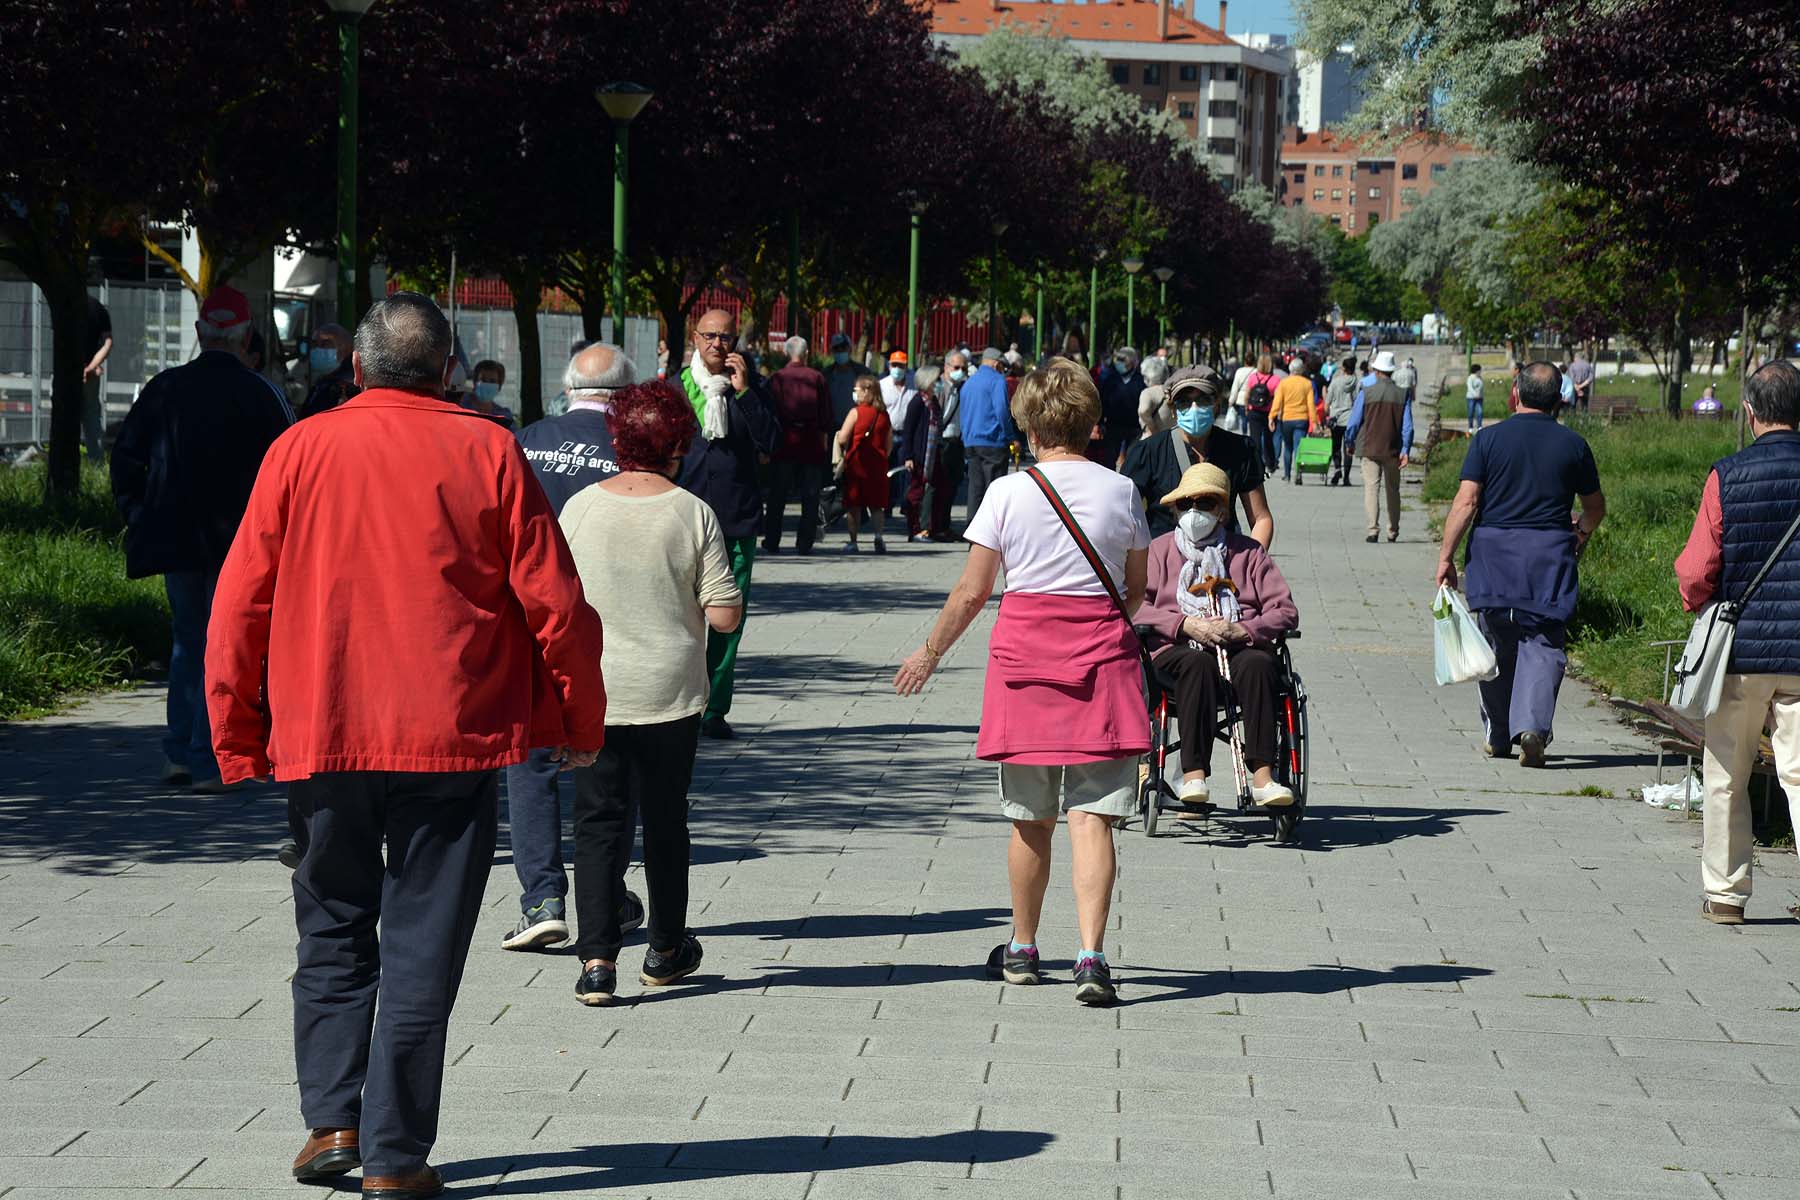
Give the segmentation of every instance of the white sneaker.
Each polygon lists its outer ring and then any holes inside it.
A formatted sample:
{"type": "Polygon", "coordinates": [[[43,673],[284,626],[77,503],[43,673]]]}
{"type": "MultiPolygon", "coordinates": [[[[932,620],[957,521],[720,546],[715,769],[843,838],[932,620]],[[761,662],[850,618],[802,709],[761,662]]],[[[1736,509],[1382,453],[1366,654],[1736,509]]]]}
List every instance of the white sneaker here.
{"type": "Polygon", "coordinates": [[[1253,785],[1251,789],[1252,800],[1255,804],[1265,807],[1282,807],[1291,806],[1295,799],[1293,792],[1281,783],[1272,781],[1269,785],[1259,786],[1253,785]]]}
{"type": "Polygon", "coordinates": [[[1179,795],[1179,800],[1185,804],[1198,804],[1202,805],[1210,803],[1209,783],[1205,778],[1183,781],[1179,795]]]}

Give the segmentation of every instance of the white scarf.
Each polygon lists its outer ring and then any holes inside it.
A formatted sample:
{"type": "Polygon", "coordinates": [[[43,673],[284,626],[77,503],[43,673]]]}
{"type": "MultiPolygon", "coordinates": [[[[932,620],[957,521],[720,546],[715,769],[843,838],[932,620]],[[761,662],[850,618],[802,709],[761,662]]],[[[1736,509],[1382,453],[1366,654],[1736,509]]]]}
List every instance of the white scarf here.
{"type": "Polygon", "coordinates": [[[702,433],[711,441],[729,436],[729,404],[733,389],[729,376],[712,374],[704,364],[697,349],[691,357],[690,366],[691,377],[707,400],[702,421],[702,433]]]}
{"type": "Polygon", "coordinates": [[[1178,525],[1175,533],[1177,547],[1185,560],[1178,576],[1177,597],[1182,614],[1235,622],[1240,619],[1241,611],[1235,589],[1220,589],[1215,596],[1207,596],[1201,588],[1207,578],[1226,579],[1227,575],[1224,551],[1225,529],[1221,524],[1207,540],[1198,544],[1191,541],[1178,525]]]}

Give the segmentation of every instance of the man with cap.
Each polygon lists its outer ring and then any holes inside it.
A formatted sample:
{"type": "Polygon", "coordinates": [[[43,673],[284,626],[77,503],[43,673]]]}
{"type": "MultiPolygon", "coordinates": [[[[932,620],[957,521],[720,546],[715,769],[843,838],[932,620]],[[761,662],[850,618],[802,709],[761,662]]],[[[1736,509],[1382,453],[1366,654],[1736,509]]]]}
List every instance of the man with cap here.
{"type": "MultiPolygon", "coordinates": [[[[1249,535],[1266,548],[1272,541],[1274,525],[1264,489],[1264,473],[1255,447],[1249,439],[1219,427],[1216,420],[1230,407],[1223,377],[1203,364],[1177,370],[1163,386],[1177,421],[1174,428],[1136,442],[1126,454],[1122,472],[1133,481],[1145,506],[1152,535],[1157,537],[1174,529],[1176,517],[1159,499],[1176,487],[1186,472],[1199,463],[1212,463],[1224,472],[1242,508],[1249,535]]],[[[1226,527],[1235,531],[1240,528],[1230,507],[1221,515],[1226,527]]]]}
{"type": "Polygon", "coordinates": [[[1391,351],[1379,351],[1370,364],[1376,381],[1362,390],[1356,401],[1344,437],[1361,461],[1368,543],[1378,542],[1382,495],[1386,497],[1388,542],[1398,540],[1400,472],[1408,463],[1413,432],[1412,407],[1392,377],[1398,366],[1391,351]]]}
{"type": "Polygon", "coordinates": [[[217,791],[222,786],[208,728],[204,692],[206,630],[218,573],[242,518],[265,453],[295,419],[285,399],[273,384],[247,367],[244,356],[253,326],[247,297],[225,285],[204,299],[195,326],[201,353],[192,361],[162,372],[145,384],[122,426],[110,466],[113,494],[126,522],[126,572],[131,579],[163,574],[171,613],[172,634],[162,780],[169,784],[192,782],[197,791],[217,791]]]}
{"type": "Polygon", "coordinates": [[[895,349],[888,356],[887,372],[880,380],[880,390],[896,435],[890,454],[890,469],[899,468],[899,472],[890,476],[890,511],[902,508],[910,483],[909,473],[905,471],[904,447],[898,433],[904,429],[909,409],[918,396],[905,350],[895,349]]]}
{"type": "Polygon", "coordinates": [[[855,406],[854,387],[857,378],[872,373],[862,364],[854,360],[851,353],[852,345],[848,336],[841,331],[832,335],[829,342],[830,362],[822,372],[831,398],[834,422],[833,429],[841,427],[845,418],[855,406]]]}
{"type": "Polygon", "coordinates": [[[965,524],[974,518],[991,483],[1007,473],[1010,445],[1021,440],[1009,410],[1007,379],[999,369],[1003,354],[996,348],[988,347],[982,352],[980,368],[963,384],[960,396],[960,422],[969,480],[965,524]]]}

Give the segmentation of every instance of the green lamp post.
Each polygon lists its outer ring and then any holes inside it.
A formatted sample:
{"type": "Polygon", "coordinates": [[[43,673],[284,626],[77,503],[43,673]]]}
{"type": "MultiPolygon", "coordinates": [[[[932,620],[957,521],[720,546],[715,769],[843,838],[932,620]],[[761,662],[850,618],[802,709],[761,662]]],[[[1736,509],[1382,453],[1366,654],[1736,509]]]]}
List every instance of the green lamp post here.
{"type": "Polygon", "coordinates": [[[624,348],[625,305],[626,222],[628,181],[628,132],[630,124],[652,97],[652,91],[637,84],[621,81],[604,85],[596,91],[596,98],[614,124],[615,136],[613,204],[613,247],[611,276],[614,344],[624,348]]]}
{"type": "Polygon", "coordinates": [[[358,105],[360,44],[359,21],[377,0],[327,0],[328,6],[336,14],[339,52],[339,86],[337,209],[337,264],[338,270],[336,312],[338,323],[353,330],[359,317],[356,298],[357,280],[358,105]]]}
{"type": "Polygon", "coordinates": [[[990,256],[988,320],[988,344],[998,347],[1000,334],[997,327],[998,311],[997,289],[1000,240],[1009,227],[1009,222],[1002,218],[996,218],[991,225],[993,236],[993,248],[990,256]]]}
{"type": "Polygon", "coordinates": [[[922,198],[914,198],[909,206],[910,229],[908,306],[907,321],[907,360],[910,368],[917,363],[917,318],[919,261],[922,217],[927,205],[922,198]]]}
{"type": "Polygon", "coordinates": [[[1044,354],[1043,342],[1044,298],[1042,275],[1040,270],[1036,277],[1036,304],[1034,330],[1034,360],[1041,362],[1044,354]]]}
{"type": "Polygon", "coordinates": [[[1128,276],[1128,295],[1126,337],[1126,344],[1135,347],[1134,328],[1135,278],[1144,266],[1144,260],[1136,257],[1127,257],[1121,263],[1128,276]]]}
{"type": "Polygon", "coordinates": [[[1105,249],[1097,247],[1094,253],[1090,274],[1090,307],[1087,331],[1087,349],[1088,365],[1092,366],[1097,360],[1097,291],[1098,265],[1105,257],[1105,249]]]}

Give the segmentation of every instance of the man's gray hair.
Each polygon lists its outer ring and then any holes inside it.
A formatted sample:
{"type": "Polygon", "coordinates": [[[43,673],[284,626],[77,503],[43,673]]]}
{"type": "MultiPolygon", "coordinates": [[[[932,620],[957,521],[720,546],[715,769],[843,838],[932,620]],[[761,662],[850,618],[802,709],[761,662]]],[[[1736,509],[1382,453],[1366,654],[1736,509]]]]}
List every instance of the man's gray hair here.
{"type": "Polygon", "coordinates": [[[452,335],[447,319],[432,299],[418,293],[400,290],[374,304],[355,329],[354,348],[362,367],[363,384],[367,388],[385,387],[436,391],[443,387],[446,365],[452,350],[452,335]]]}
{"type": "Polygon", "coordinates": [[[597,343],[586,347],[571,358],[563,373],[563,387],[571,395],[580,392],[617,392],[637,382],[637,370],[634,363],[623,351],[604,343],[597,343]],[[584,372],[579,365],[585,357],[591,368],[584,372]],[[598,369],[591,369],[595,360],[602,360],[598,369]]]}
{"type": "Polygon", "coordinates": [[[201,345],[218,344],[238,348],[248,343],[253,327],[252,322],[245,321],[230,327],[221,327],[201,319],[196,321],[196,335],[201,345]]]}
{"type": "Polygon", "coordinates": [[[788,337],[782,346],[789,362],[802,362],[806,359],[809,347],[806,339],[797,335],[788,337]]]}
{"type": "Polygon", "coordinates": [[[1143,378],[1147,385],[1154,386],[1163,384],[1166,380],[1170,371],[1170,367],[1166,359],[1154,355],[1142,361],[1140,365],[1143,378]]]}

